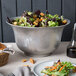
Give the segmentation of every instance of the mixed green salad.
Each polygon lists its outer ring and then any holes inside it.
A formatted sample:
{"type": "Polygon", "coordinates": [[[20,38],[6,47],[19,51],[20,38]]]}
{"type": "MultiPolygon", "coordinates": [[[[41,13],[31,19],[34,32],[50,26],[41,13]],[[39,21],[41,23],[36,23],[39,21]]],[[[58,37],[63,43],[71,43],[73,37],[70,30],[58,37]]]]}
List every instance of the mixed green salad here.
{"type": "Polygon", "coordinates": [[[9,23],[11,23],[11,24],[20,26],[25,27],[23,26],[32,27],[54,27],[66,24],[67,22],[68,21],[64,19],[63,16],[59,16],[58,14],[52,15],[47,12],[49,11],[46,11],[46,14],[45,14],[39,10],[38,10],[34,12],[26,11],[25,13],[25,10],[21,17],[17,18],[13,20],[11,20],[7,17],[9,23]]]}
{"type": "Polygon", "coordinates": [[[69,62],[60,62],[60,61],[59,59],[57,63],[56,61],[53,65],[54,66],[47,66],[40,72],[46,74],[43,76],[69,76],[69,73],[72,72],[76,72],[76,67],[71,64],[73,63],[69,62]]]}

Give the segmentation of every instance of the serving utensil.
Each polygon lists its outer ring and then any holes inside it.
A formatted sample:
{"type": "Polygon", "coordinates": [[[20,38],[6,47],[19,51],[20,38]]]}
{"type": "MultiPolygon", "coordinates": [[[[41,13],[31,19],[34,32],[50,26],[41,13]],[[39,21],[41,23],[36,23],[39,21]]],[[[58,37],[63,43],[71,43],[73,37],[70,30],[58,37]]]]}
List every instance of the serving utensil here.
{"type": "Polygon", "coordinates": [[[9,45],[8,44],[7,48],[6,48],[2,50],[0,50],[0,53],[8,53],[12,55],[16,52],[12,49],[9,49],[12,47],[9,45]]]}

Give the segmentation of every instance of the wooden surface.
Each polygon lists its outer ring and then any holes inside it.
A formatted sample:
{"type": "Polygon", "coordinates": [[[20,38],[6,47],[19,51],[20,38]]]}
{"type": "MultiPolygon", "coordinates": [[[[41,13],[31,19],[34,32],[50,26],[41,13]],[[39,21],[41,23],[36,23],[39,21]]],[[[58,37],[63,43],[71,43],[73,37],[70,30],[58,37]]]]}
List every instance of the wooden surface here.
{"type": "MultiPolygon", "coordinates": [[[[23,52],[18,49],[15,43],[5,43],[5,45],[11,45],[12,47],[11,48],[15,50],[15,54],[14,55],[10,55],[9,59],[8,64],[4,65],[6,66],[0,67],[0,73],[2,73],[6,76],[17,68],[24,65],[31,65],[32,68],[34,65],[33,63],[33,65],[29,62],[29,58],[32,58],[23,54],[25,53],[23,53],[23,52]],[[27,62],[24,62],[23,64],[22,59],[27,59],[27,62]]],[[[52,61],[56,60],[57,61],[59,59],[63,61],[65,61],[70,62],[76,64],[76,58],[70,58],[66,56],[66,50],[68,43],[69,42],[62,42],[59,47],[59,48],[54,51],[51,55],[44,57],[35,57],[37,56],[33,57],[35,56],[32,57],[36,62],[36,64],[41,62],[48,61],[52,61]]]]}
{"type": "Polygon", "coordinates": [[[0,0],[1,2],[0,7],[1,5],[0,10],[0,41],[7,42],[12,42],[14,41],[14,37],[12,29],[10,26],[6,24],[6,18],[7,16],[10,17],[22,15],[21,14],[24,10],[26,11],[30,11],[28,10],[33,11],[34,11],[38,9],[39,9],[44,12],[47,10],[52,14],[56,14],[56,13],[60,15],[64,15],[64,17],[69,19],[71,20],[71,24],[66,27],[65,27],[62,38],[62,41],[67,41],[71,40],[72,32],[73,24],[75,23],[76,19],[76,0],[69,0],[71,1],[67,0],[0,0]],[[1,15],[2,12],[2,17],[1,15]]]}

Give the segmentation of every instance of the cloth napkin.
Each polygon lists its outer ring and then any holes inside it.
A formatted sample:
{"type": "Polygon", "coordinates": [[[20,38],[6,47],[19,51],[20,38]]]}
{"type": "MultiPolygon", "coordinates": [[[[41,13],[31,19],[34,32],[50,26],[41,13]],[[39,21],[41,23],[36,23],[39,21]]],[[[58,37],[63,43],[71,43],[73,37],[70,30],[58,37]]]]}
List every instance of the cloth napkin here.
{"type": "Polygon", "coordinates": [[[29,67],[20,67],[15,70],[10,74],[7,76],[36,76],[34,74],[29,67]]]}
{"type": "Polygon", "coordinates": [[[4,75],[0,73],[0,76],[4,76],[4,75]]]}

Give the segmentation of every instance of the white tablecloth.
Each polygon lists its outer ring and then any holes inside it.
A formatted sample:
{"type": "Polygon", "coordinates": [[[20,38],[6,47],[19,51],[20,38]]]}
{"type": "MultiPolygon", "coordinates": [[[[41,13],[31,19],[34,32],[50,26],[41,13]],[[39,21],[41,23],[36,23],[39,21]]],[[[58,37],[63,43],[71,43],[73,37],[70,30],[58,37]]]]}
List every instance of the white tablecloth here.
{"type": "MultiPolygon", "coordinates": [[[[9,59],[8,64],[7,64],[4,66],[0,67],[0,72],[4,74],[6,76],[18,67],[25,65],[31,65],[32,68],[34,65],[35,64],[31,64],[29,61],[29,58],[31,58],[25,55],[24,54],[23,52],[18,49],[15,43],[3,43],[6,45],[12,45],[12,48],[17,52],[13,55],[10,55],[9,59]],[[24,62],[23,64],[22,59],[27,59],[27,62],[24,62]]],[[[76,64],[76,58],[70,58],[66,56],[66,48],[68,44],[68,42],[61,42],[61,43],[58,49],[53,52],[50,56],[44,57],[31,57],[36,60],[36,63],[40,63],[41,62],[50,60],[50,61],[54,60],[58,60],[59,59],[63,61],[69,61],[76,64]]]]}

